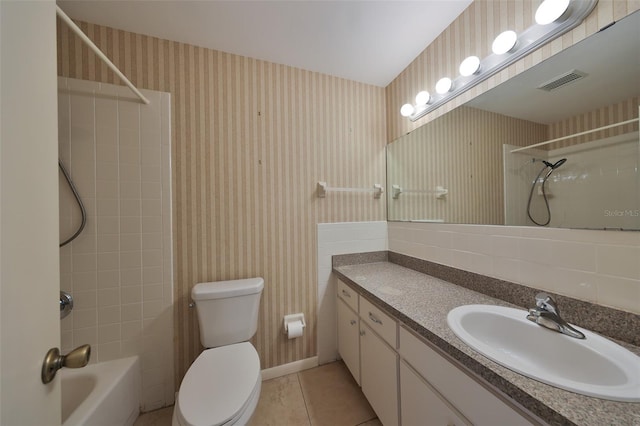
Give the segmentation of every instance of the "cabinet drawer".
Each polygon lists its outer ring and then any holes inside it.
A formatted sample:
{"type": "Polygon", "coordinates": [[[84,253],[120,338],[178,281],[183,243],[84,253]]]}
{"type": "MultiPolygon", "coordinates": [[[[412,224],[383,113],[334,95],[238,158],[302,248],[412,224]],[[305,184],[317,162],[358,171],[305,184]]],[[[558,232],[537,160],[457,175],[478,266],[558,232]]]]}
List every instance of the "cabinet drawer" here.
{"type": "Polygon", "coordinates": [[[358,312],[358,297],[359,299],[358,293],[345,284],[345,283],[338,279],[337,293],[340,298],[346,302],[348,306],[356,312],[358,312]]]}
{"type": "Polygon", "coordinates": [[[531,423],[512,408],[461,370],[407,330],[401,327],[399,334],[400,347],[399,352],[404,359],[440,394],[445,398],[460,412],[476,426],[504,424],[513,425],[531,425],[531,423]],[[468,397],[473,394],[473,398],[468,397]]]}
{"type": "Polygon", "coordinates": [[[360,309],[359,313],[362,320],[366,323],[394,349],[397,347],[397,322],[381,310],[364,298],[361,298],[360,303],[360,309]]]}

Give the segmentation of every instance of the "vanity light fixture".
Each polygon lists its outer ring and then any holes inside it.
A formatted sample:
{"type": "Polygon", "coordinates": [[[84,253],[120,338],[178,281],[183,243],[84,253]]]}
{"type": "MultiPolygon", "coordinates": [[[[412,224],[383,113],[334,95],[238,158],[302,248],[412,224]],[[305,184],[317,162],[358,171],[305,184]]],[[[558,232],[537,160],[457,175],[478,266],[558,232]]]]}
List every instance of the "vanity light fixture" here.
{"type": "Polygon", "coordinates": [[[496,37],[492,45],[492,50],[494,54],[499,55],[505,54],[513,49],[517,43],[518,37],[516,32],[509,30],[503,32],[496,37]]]}
{"type": "Polygon", "coordinates": [[[400,111],[402,116],[406,117],[410,117],[415,111],[415,109],[413,105],[407,103],[402,106],[400,111]]]}
{"type": "Polygon", "coordinates": [[[537,10],[535,16],[535,20],[537,24],[542,25],[546,25],[551,23],[559,19],[567,10],[569,6],[570,0],[544,0],[537,10]]]}
{"type": "Polygon", "coordinates": [[[469,56],[460,64],[459,71],[462,76],[467,77],[477,73],[480,69],[480,61],[479,57],[475,56],[469,56]]]}
{"type": "Polygon", "coordinates": [[[427,105],[431,99],[431,94],[427,91],[422,91],[417,94],[415,99],[416,105],[417,106],[419,107],[427,105]]]}
{"type": "Polygon", "coordinates": [[[432,96],[428,94],[428,100],[424,103],[424,96],[421,91],[416,98],[416,106],[409,104],[402,105],[401,115],[415,121],[452,99],[477,85],[538,48],[562,35],[579,25],[594,9],[599,0],[543,0],[537,10],[535,16],[536,22],[518,35],[512,31],[505,31],[497,37],[492,46],[493,53],[481,60],[476,57],[470,57],[464,60],[460,67],[460,76],[454,80],[448,79],[441,79],[436,86],[437,94],[432,96]]]}
{"type": "Polygon", "coordinates": [[[436,92],[441,95],[445,94],[449,92],[453,89],[453,83],[451,79],[447,77],[445,77],[441,79],[436,83],[436,92]]]}

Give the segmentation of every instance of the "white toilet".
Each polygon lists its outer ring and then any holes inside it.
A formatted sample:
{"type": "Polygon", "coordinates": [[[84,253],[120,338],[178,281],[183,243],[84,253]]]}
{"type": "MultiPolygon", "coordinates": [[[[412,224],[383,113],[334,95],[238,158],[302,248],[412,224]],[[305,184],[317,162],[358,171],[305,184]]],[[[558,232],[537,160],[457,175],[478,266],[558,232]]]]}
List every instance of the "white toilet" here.
{"type": "Polygon", "coordinates": [[[260,361],[256,350],[248,340],[256,333],[260,298],[265,283],[261,277],[240,280],[200,283],[193,287],[191,294],[196,306],[200,330],[200,339],[203,346],[208,348],[201,353],[187,371],[176,398],[172,422],[174,426],[197,426],[242,425],[246,424],[254,412],[259,398],[261,386],[260,361]]]}

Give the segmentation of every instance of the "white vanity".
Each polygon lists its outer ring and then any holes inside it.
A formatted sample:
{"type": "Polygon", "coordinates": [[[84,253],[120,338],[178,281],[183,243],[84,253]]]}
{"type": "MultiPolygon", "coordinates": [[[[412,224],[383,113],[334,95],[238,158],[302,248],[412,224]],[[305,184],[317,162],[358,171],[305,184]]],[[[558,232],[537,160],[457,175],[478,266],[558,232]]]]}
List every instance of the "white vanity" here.
{"type": "Polygon", "coordinates": [[[338,279],[338,347],[339,353],[381,421],[386,426],[403,425],[407,426],[428,425],[530,425],[535,423],[526,418],[523,412],[503,401],[454,364],[429,343],[417,336],[407,327],[384,312],[343,282],[338,279]]]}
{"type": "MultiPolygon", "coordinates": [[[[508,369],[484,357],[457,338],[447,323],[447,313],[458,306],[474,304],[513,306],[506,302],[390,262],[334,266],[337,277],[337,316],[338,352],[381,421],[385,426],[460,425],[492,425],[573,424],[581,426],[607,424],[640,424],[640,403],[605,400],[571,392],[531,379],[508,369]]],[[[640,348],[624,343],[627,349],[639,355],[640,348]]]]}

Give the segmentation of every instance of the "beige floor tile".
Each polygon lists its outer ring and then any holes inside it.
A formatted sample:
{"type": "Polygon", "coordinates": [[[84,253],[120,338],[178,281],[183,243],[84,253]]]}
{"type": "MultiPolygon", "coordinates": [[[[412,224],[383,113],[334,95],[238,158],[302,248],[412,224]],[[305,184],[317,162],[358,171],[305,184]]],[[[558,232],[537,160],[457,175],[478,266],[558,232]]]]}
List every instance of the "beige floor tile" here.
{"type": "Polygon", "coordinates": [[[249,426],[310,426],[303,396],[297,374],[291,374],[283,377],[268,380],[263,382],[259,401],[253,416],[248,425],[249,426]]]}
{"type": "Polygon", "coordinates": [[[304,371],[299,373],[300,381],[312,426],[354,426],[375,418],[376,416],[357,384],[342,361],[340,361],[304,371]]]}
{"type": "Polygon", "coordinates": [[[133,426],[171,426],[172,420],[173,410],[173,406],[157,410],[146,413],[141,414],[135,422],[133,426]]]}

